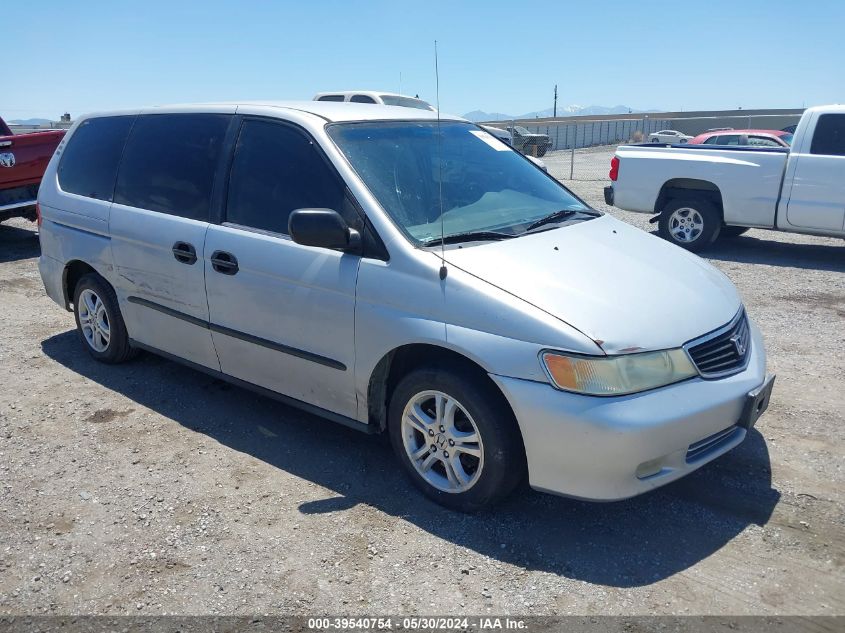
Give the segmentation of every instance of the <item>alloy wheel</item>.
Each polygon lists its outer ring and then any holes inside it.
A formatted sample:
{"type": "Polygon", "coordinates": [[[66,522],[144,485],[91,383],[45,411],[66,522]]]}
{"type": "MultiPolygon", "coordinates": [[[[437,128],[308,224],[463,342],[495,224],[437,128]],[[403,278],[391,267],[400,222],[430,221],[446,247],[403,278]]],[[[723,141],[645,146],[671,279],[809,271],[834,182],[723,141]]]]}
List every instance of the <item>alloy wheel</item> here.
{"type": "Polygon", "coordinates": [[[87,344],[95,351],[101,353],[108,349],[111,334],[108,314],[104,304],[100,297],[89,287],[80,292],[78,309],[80,327],[87,344]]]}
{"type": "Polygon", "coordinates": [[[455,399],[441,391],[429,390],[417,394],[411,398],[404,408],[401,421],[401,432],[403,445],[408,458],[420,476],[428,483],[439,490],[450,493],[461,493],[467,491],[479,480],[484,464],[484,452],[481,436],[471,414],[455,399]]]}
{"type": "Polygon", "coordinates": [[[682,207],[675,210],[671,215],[668,222],[668,229],[673,238],[678,242],[687,243],[693,242],[699,238],[704,228],[704,221],[700,213],[695,209],[688,207],[682,207]]]}

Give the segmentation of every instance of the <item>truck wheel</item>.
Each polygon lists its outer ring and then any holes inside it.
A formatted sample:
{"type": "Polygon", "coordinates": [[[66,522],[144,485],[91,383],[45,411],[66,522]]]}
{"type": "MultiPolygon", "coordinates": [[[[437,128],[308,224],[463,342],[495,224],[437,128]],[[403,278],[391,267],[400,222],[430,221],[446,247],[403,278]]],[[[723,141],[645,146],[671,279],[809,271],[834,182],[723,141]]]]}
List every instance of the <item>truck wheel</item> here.
{"type": "Polygon", "coordinates": [[[721,215],[715,206],[705,199],[696,197],[671,199],[662,211],[659,220],[659,233],[664,239],[693,252],[698,252],[710,245],[719,235],[722,223],[721,215]]]}
{"type": "Polygon", "coordinates": [[[538,146],[537,153],[537,157],[542,157],[546,155],[547,151],[547,146],[538,146]]]}
{"type": "Polygon", "coordinates": [[[523,443],[513,414],[504,398],[480,378],[456,368],[427,367],[412,371],[398,383],[392,395],[388,412],[388,427],[392,446],[403,467],[417,487],[434,501],[451,509],[471,513],[499,501],[510,493],[523,478],[526,469],[523,443]]]}
{"type": "Polygon", "coordinates": [[[76,285],[74,293],[74,313],[78,332],[81,342],[90,355],[98,361],[110,364],[121,363],[137,355],[137,351],[130,346],[126,327],[119,309],[117,298],[113,289],[103,278],[93,272],[82,277],[76,285]]]}
{"type": "Polygon", "coordinates": [[[733,226],[722,226],[720,235],[724,237],[729,238],[736,237],[741,235],[748,231],[751,227],[733,226]]]}

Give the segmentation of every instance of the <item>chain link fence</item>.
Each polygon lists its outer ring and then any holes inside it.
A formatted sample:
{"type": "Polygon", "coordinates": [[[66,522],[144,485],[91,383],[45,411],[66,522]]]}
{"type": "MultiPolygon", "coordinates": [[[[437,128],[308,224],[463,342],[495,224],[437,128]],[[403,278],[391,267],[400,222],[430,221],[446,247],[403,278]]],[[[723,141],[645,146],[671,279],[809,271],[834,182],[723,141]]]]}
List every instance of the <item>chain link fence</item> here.
{"type": "Polygon", "coordinates": [[[653,142],[670,143],[686,142],[690,138],[706,132],[723,131],[725,138],[722,142],[733,144],[748,143],[747,138],[740,140],[742,130],[766,130],[781,131],[797,124],[800,114],[788,115],[751,115],[703,116],[683,118],[644,115],[640,118],[609,119],[576,121],[500,121],[482,124],[509,133],[511,144],[524,154],[542,159],[553,176],[560,180],[575,180],[594,181],[607,179],[611,159],[618,145],[653,142]],[[656,134],[668,130],[682,134],[673,140],[671,136],[656,134]]]}

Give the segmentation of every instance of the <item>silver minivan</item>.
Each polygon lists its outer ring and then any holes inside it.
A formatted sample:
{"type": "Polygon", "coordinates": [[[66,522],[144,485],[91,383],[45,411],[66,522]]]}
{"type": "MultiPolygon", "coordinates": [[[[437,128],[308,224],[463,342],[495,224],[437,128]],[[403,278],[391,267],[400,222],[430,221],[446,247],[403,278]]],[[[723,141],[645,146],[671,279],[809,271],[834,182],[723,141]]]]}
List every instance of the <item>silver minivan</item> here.
{"type": "Polygon", "coordinates": [[[50,162],[39,193],[41,273],[48,295],[75,315],[82,346],[98,361],[119,364],[145,349],[369,433],[387,432],[403,469],[427,495],[449,507],[470,512],[504,497],[527,475],[532,488],[596,501],[627,498],[673,481],[738,445],[768,404],[774,376],[767,376],[764,343],[729,279],[700,258],[593,209],[519,153],[466,120],[398,107],[322,102],[278,102],[165,107],[85,116],[69,131],[50,162]]]}

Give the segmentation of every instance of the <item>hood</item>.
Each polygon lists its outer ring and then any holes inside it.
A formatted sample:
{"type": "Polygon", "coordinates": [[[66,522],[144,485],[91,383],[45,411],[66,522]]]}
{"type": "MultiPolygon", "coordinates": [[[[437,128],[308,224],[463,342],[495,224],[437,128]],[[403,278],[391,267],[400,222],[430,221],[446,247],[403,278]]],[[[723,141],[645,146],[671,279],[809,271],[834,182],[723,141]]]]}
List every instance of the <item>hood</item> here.
{"type": "Polygon", "coordinates": [[[447,262],[528,302],[574,327],[594,340],[609,354],[673,348],[729,322],[742,305],[737,291],[725,275],[699,257],[609,216],[605,216],[518,238],[447,250],[444,256],[447,262]]]}

